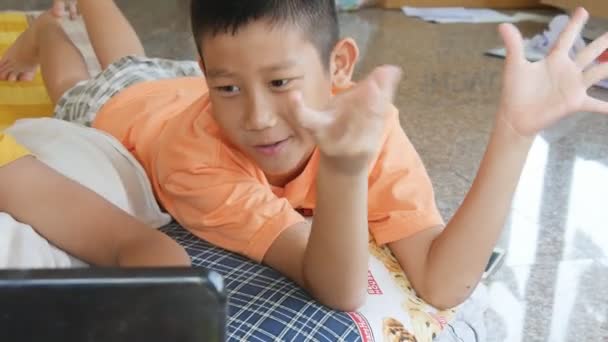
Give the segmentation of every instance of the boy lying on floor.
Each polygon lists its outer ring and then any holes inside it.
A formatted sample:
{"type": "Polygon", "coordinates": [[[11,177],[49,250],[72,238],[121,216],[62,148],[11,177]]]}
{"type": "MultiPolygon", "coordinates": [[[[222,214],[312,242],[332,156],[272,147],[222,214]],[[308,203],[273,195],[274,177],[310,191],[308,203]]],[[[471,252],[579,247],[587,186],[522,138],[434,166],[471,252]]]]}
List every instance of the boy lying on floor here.
{"type": "Polygon", "coordinates": [[[79,0],[79,6],[104,73],[90,80],[83,59],[54,21],[43,16],[18,41],[0,63],[0,77],[10,79],[27,78],[39,63],[51,96],[58,102],[57,117],[88,121],[95,119],[94,126],[113,134],[138,158],[148,173],[159,201],[181,224],[201,238],[275,268],[302,286],[326,306],[348,311],[359,308],[366,301],[369,233],[380,245],[388,245],[419,295],[437,308],[453,307],[463,302],[477,286],[493,248],[503,228],[512,197],[533,139],[541,130],[578,111],[608,113],[608,104],[587,96],[588,87],[608,76],[608,65],[594,65],[594,61],[608,46],[608,39],[598,39],[572,60],[569,56],[570,47],[587,20],[587,11],[578,8],[552,54],[536,64],[525,61],[521,34],[510,24],[499,28],[508,50],[502,96],[490,142],[473,186],[455,216],[445,226],[436,207],[431,182],[419,157],[402,130],[392,100],[401,76],[398,67],[379,67],[357,85],[350,82],[359,52],[353,39],[340,39],[334,0],[282,0],[216,1],[192,0],[191,12],[194,37],[200,53],[200,65],[206,80],[193,71],[183,64],[146,58],[136,34],[111,0],[79,0]],[[314,216],[312,225],[304,216],[314,216]]]}

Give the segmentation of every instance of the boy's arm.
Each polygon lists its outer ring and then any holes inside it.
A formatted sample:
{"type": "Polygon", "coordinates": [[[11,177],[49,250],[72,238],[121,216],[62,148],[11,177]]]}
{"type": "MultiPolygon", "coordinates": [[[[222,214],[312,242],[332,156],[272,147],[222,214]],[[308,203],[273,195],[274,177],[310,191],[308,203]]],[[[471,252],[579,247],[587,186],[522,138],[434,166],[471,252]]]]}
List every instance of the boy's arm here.
{"type": "Polygon", "coordinates": [[[411,237],[389,244],[390,248],[397,258],[418,294],[430,304],[438,308],[451,308],[461,303],[468,298],[480,280],[493,248],[501,233],[519,177],[525,161],[530,144],[530,139],[523,139],[503,124],[497,124],[478,174],[469,192],[461,206],[443,231],[439,227],[421,232],[411,237]]]}
{"type": "Polygon", "coordinates": [[[190,260],[184,249],[166,235],[145,225],[93,192],[81,185],[68,179],[34,158],[24,157],[0,168],[0,211],[8,213],[18,221],[29,225],[56,246],[88,263],[101,266],[145,267],[150,266],[183,266],[190,265],[190,260]]]}
{"type": "Polygon", "coordinates": [[[383,67],[377,69],[365,80],[346,92],[335,97],[329,107],[319,111],[308,108],[301,100],[300,94],[293,94],[290,120],[294,126],[299,126],[311,132],[317,143],[321,155],[317,177],[316,208],[312,227],[295,226],[282,233],[270,248],[264,259],[266,263],[299,282],[324,304],[346,311],[354,311],[364,304],[366,298],[369,251],[368,253],[368,166],[380,148],[385,123],[400,76],[400,71],[393,67],[383,67]]]}
{"type": "Polygon", "coordinates": [[[368,255],[367,198],[367,173],[365,169],[360,172],[352,174],[343,174],[331,169],[322,157],[317,177],[317,202],[312,227],[307,223],[296,225],[283,232],[273,244],[264,258],[264,262],[289,277],[308,290],[314,297],[325,305],[343,311],[354,311],[365,303],[367,283],[368,255]]]}
{"type": "Polygon", "coordinates": [[[472,187],[458,211],[442,233],[437,229],[423,232],[411,238],[390,244],[390,246],[419,294],[430,303],[440,308],[454,307],[464,301],[477,286],[493,248],[503,228],[520,175],[533,139],[538,132],[570,114],[579,111],[608,113],[608,104],[587,96],[587,89],[600,80],[608,78],[608,65],[593,66],[593,61],[608,48],[608,35],[604,35],[581,52],[574,61],[568,55],[575,39],[581,30],[588,16],[584,10],[578,9],[553,51],[545,60],[531,64],[524,59],[522,37],[512,25],[501,25],[501,32],[509,52],[506,63],[502,99],[495,126],[484,158],[472,187]]]}

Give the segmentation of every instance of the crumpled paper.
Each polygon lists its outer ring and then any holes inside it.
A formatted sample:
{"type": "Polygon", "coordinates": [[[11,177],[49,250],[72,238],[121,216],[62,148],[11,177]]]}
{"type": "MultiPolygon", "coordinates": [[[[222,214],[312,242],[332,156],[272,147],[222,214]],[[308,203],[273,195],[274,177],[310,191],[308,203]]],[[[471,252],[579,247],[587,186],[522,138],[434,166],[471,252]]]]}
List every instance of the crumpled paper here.
{"type": "MultiPolygon", "coordinates": [[[[525,39],[524,44],[524,50],[526,58],[530,61],[533,62],[541,60],[548,54],[556,43],[560,35],[566,27],[569,21],[569,17],[566,15],[558,15],[551,21],[547,30],[529,39],[525,39]]],[[[580,51],[586,47],[586,43],[580,34],[576,39],[572,49],[570,55],[573,59],[580,51]]],[[[502,47],[497,48],[486,51],[487,55],[495,57],[504,58],[506,55],[506,49],[502,47]]],[[[608,80],[597,82],[596,86],[599,87],[608,89],[608,80]]],[[[604,54],[597,62],[604,62],[608,58],[604,54]]]]}

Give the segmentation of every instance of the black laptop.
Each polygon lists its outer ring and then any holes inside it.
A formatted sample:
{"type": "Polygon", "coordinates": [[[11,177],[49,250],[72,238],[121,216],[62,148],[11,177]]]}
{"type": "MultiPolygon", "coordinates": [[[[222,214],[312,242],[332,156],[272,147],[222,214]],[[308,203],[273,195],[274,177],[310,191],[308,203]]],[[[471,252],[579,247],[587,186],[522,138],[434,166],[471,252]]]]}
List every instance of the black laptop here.
{"type": "Polygon", "coordinates": [[[46,342],[107,342],[164,341],[179,342],[224,341],[227,310],[227,303],[224,293],[222,278],[218,274],[200,269],[107,269],[92,268],[86,269],[19,271],[0,271],[0,341],[9,342],[35,341],[46,342]]]}

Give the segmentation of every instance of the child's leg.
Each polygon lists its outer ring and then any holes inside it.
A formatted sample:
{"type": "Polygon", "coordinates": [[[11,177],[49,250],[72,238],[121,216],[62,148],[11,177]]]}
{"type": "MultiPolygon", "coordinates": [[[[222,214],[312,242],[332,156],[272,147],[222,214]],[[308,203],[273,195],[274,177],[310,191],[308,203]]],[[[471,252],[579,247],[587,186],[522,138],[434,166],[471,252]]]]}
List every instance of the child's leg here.
{"type": "Polygon", "coordinates": [[[44,13],[36,19],[28,29],[17,40],[0,60],[0,80],[31,80],[40,64],[43,78],[49,94],[53,103],[57,102],[63,94],[77,83],[89,78],[87,66],[80,52],[63,30],[59,22],[49,13],[44,13]]]}
{"type": "Polygon", "coordinates": [[[126,56],[145,56],[145,52],[142,44],[133,28],[124,16],[113,0],[79,0],[78,4],[80,12],[83,17],[91,43],[95,52],[102,69],[106,69],[109,65],[126,56]]]}
{"type": "Polygon", "coordinates": [[[101,266],[147,267],[152,266],[190,266],[190,259],[184,249],[171,239],[159,231],[148,227],[88,188],[64,176],[37,159],[30,157],[25,157],[0,167],[0,212],[7,213],[17,221],[29,225],[54,245],[85,262],[101,266]]]}

